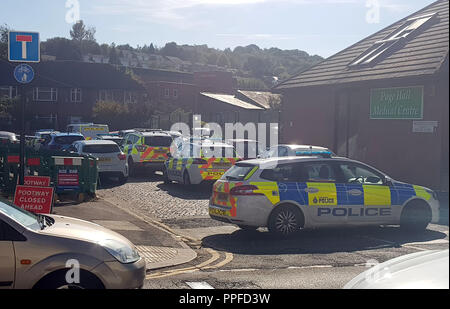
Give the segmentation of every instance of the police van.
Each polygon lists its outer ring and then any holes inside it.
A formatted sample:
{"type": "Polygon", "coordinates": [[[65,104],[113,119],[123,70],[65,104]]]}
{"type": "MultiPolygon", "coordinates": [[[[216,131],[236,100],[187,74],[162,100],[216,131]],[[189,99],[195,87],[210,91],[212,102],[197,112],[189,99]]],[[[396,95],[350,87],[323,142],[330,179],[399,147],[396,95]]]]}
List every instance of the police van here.
{"type": "Polygon", "coordinates": [[[139,167],[145,167],[149,168],[153,171],[161,171],[164,166],[164,162],[168,159],[168,155],[173,140],[171,135],[161,130],[143,129],[136,129],[124,136],[122,143],[123,151],[126,155],[129,168],[130,175],[133,175],[139,167]]]}
{"type": "Polygon", "coordinates": [[[229,170],[214,184],[209,206],[210,217],[217,220],[235,224],[245,229],[255,229],[259,227],[268,227],[269,231],[282,236],[292,235],[304,228],[315,228],[325,226],[366,225],[399,225],[407,229],[424,230],[428,224],[439,220],[439,205],[436,194],[432,190],[419,186],[396,181],[371,166],[350,159],[337,157],[312,156],[307,157],[294,157],[258,159],[239,162],[229,170]]]}
{"type": "Polygon", "coordinates": [[[70,133],[78,133],[82,134],[85,138],[87,140],[97,139],[97,135],[102,134],[107,134],[109,133],[109,129],[108,125],[103,124],[85,123],[82,123],[78,124],[69,124],[67,127],[67,132],[70,133]]]}
{"type": "Polygon", "coordinates": [[[163,173],[165,183],[169,183],[173,181],[186,185],[197,184],[207,181],[214,181],[222,177],[222,175],[240,159],[237,154],[235,148],[231,145],[222,142],[209,139],[199,138],[180,138],[175,141],[171,157],[165,162],[165,166],[163,173]]]}

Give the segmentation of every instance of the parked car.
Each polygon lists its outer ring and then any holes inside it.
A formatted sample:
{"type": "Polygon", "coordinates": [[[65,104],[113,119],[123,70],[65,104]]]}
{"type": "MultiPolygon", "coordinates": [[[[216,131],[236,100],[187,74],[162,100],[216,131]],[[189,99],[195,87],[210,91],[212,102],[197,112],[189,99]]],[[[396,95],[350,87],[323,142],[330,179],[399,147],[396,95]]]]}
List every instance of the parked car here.
{"type": "Polygon", "coordinates": [[[78,133],[83,135],[84,136],[86,140],[95,139],[97,135],[98,134],[102,134],[109,133],[109,129],[108,125],[103,124],[85,123],[82,123],[78,124],[69,124],[67,127],[67,132],[70,133],[78,133]]]}
{"type": "Polygon", "coordinates": [[[48,289],[119,289],[138,288],[142,287],[145,278],[146,266],[145,259],[141,258],[135,246],[126,238],[99,225],[77,219],[55,215],[35,215],[0,199],[0,288],[19,289],[29,289],[33,288],[48,289]],[[69,261],[76,261],[76,265],[80,270],[80,281],[67,282],[66,277],[69,261]]]}
{"type": "Polygon", "coordinates": [[[85,140],[85,138],[82,134],[76,133],[52,133],[50,136],[50,141],[45,145],[43,147],[50,150],[67,150],[75,141],[84,140],[85,140]]]}
{"type": "Polygon", "coordinates": [[[237,163],[218,180],[214,184],[209,206],[210,216],[216,220],[251,228],[266,227],[276,235],[288,237],[297,233],[302,229],[326,227],[398,225],[407,231],[416,232],[425,230],[430,222],[439,222],[439,204],[437,193],[427,188],[394,180],[373,167],[358,161],[340,157],[325,157],[317,156],[307,156],[248,160],[237,163]]]}
{"type": "Polygon", "coordinates": [[[0,142],[7,142],[14,143],[18,143],[20,142],[16,134],[12,132],[0,131],[0,142]]]}
{"type": "Polygon", "coordinates": [[[35,139],[33,145],[33,147],[37,150],[38,150],[42,147],[45,147],[51,140],[51,134],[55,134],[60,133],[59,131],[55,131],[50,129],[51,130],[40,130],[36,132],[35,133],[35,139]]]}
{"type": "Polygon", "coordinates": [[[82,155],[90,155],[98,159],[98,170],[100,177],[118,177],[120,183],[125,183],[128,178],[128,165],[125,154],[121,150],[119,146],[115,142],[106,140],[83,140],[74,142],[72,146],[68,149],[82,155]]]}
{"type": "Polygon", "coordinates": [[[344,286],[344,289],[449,289],[449,249],[445,250],[422,251],[401,256],[373,266],[368,270],[358,275],[344,286]]]}
{"type": "Polygon", "coordinates": [[[96,140],[105,140],[112,141],[121,146],[123,141],[123,137],[122,137],[117,134],[98,134],[96,138],[96,140]]]}
{"type": "Polygon", "coordinates": [[[260,158],[286,157],[291,156],[312,156],[317,155],[332,156],[336,155],[329,149],[324,147],[308,145],[283,144],[282,144],[273,146],[261,154],[260,158]]]}

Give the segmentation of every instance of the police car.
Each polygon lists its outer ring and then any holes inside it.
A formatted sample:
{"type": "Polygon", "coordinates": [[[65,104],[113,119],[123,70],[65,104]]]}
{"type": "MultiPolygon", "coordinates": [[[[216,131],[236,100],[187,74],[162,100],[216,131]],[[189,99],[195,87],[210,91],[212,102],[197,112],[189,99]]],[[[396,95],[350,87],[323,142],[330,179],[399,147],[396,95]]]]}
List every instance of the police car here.
{"type": "Polygon", "coordinates": [[[129,168],[130,175],[133,175],[138,167],[148,167],[154,171],[163,169],[164,163],[168,158],[168,154],[170,151],[170,147],[172,143],[172,136],[165,132],[160,130],[143,130],[139,131],[135,130],[125,135],[122,143],[123,151],[127,156],[127,160],[129,168]]]}
{"type": "Polygon", "coordinates": [[[185,185],[199,184],[205,181],[214,181],[222,177],[225,172],[236,163],[239,159],[233,146],[225,143],[206,139],[184,138],[176,140],[175,146],[172,150],[172,157],[165,162],[165,166],[163,173],[165,183],[169,183],[175,181],[185,185]]]}
{"type": "Polygon", "coordinates": [[[238,225],[242,228],[255,229],[259,227],[268,227],[269,231],[282,236],[292,235],[304,228],[315,228],[323,226],[366,225],[397,225],[409,229],[424,230],[428,224],[439,220],[439,205],[436,194],[427,188],[396,181],[374,168],[363,163],[345,158],[335,157],[309,156],[311,157],[296,157],[257,159],[239,162],[229,170],[214,184],[209,206],[210,218],[238,225]]]}

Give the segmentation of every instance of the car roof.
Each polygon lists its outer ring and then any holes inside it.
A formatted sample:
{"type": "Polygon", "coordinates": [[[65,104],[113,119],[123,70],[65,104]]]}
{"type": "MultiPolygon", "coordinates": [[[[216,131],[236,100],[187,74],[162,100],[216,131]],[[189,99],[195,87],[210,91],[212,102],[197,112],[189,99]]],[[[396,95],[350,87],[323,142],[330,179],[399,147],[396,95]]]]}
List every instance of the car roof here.
{"type": "Polygon", "coordinates": [[[268,164],[276,162],[280,164],[287,163],[305,162],[312,161],[333,161],[337,160],[344,161],[361,163],[358,161],[352,160],[348,158],[342,157],[337,157],[325,158],[321,156],[289,156],[285,157],[281,157],[263,158],[254,159],[242,161],[242,162],[254,165],[257,165],[268,164]]]}
{"type": "Polygon", "coordinates": [[[321,146],[307,145],[289,144],[281,144],[276,146],[283,146],[288,147],[294,150],[297,149],[307,149],[324,150],[328,150],[328,148],[321,146]]]}
{"type": "Polygon", "coordinates": [[[2,131],[0,131],[0,135],[7,136],[16,136],[16,134],[12,132],[2,131]]]}
{"type": "Polygon", "coordinates": [[[56,133],[54,132],[50,135],[58,137],[63,136],[84,136],[80,133],[60,133],[62,132],[56,133]]]}
{"type": "Polygon", "coordinates": [[[161,136],[170,137],[172,136],[168,133],[161,131],[153,131],[149,132],[136,132],[139,133],[145,137],[148,136],[161,136]]]}
{"type": "Polygon", "coordinates": [[[106,140],[83,140],[81,141],[76,141],[75,143],[86,145],[117,145],[114,141],[106,140]]]}

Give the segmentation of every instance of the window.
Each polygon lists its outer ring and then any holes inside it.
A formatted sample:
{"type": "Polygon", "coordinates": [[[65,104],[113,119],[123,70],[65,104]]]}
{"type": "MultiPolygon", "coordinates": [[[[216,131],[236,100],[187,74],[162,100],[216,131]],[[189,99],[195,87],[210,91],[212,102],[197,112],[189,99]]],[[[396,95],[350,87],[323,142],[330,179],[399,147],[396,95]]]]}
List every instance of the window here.
{"type": "Polygon", "coordinates": [[[35,87],[33,93],[33,100],[36,101],[49,101],[53,102],[57,101],[57,89],[55,88],[39,87],[35,87]]]}
{"type": "Polygon", "coordinates": [[[108,90],[100,90],[98,100],[101,101],[113,101],[113,95],[112,91],[108,90]]]}
{"type": "Polygon", "coordinates": [[[177,99],[178,97],[178,89],[173,89],[173,98],[177,99]]]}
{"type": "Polygon", "coordinates": [[[172,138],[168,136],[167,137],[163,136],[146,136],[145,139],[145,145],[155,147],[170,147],[172,143],[172,138]]]}
{"type": "Polygon", "coordinates": [[[285,165],[280,165],[274,168],[266,169],[261,173],[260,177],[267,180],[271,181],[280,182],[298,182],[303,181],[301,175],[303,174],[302,169],[300,164],[283,164],[285,165]]]}
{"type": "Polygon", "coordinates": [[[133,92],[125,91],[124,94],[124,103],[129,104],[133,104],[137,103],[138,99],[138,97],[137,93],[133,92]]]}
{"type": "Polygon", "coordinates": [[[343,183],[369,184],[383,184],[383,176],[368,169],[368,168],[355,164],[345,163],[340,164],[340,169],[342,173],[343,177],[343,183]]]}
{"type": "Polygon", "coordinates": [[[167,98],[171,97],[170,96],[170,89],[169,88],[165,88],[165,91],[164,96],[167,98]]]}
{"type": "Polygon", "coordinates": [[[120,152],[119,146],[117,145],[103,144],[105,145],[100,144],[98,145],[84,145],[83,150],[84,153],[93,153],[97,154],[112,153],[116,153],[120,152]]]}
{"type": "Polygon", "coordinates": [[[71,91],[71,102],[81,102],[82,98],[82,92],[80,88],[72,88],[71,91]]]}
{"type": "Polygon", "coordinates": [[[13,86],[0,86],[0,98],[4,98],[11,99],[17,96],[17,87],[13,86]]]}
{"type": "Polygon", "coordinates": [[[392,33],[382,40],[375,42],[372,46],[351,62],[349,66],[366,65],[370,64],[380,56],[408,37],[409,35],[417,30],[426,24],[430,19],[436,15],[436,13],[432,13],[408,19],[405,23],[398,28],[392,33]]]}
{"type": "Polygon", "coordinates": [[[336,182],[336,177],[335,172],[333,168],[330,164],[323,162],[315,162],[313,163],[308,163],[303,165],[302,176],[306,182],[336,182]]]}

